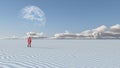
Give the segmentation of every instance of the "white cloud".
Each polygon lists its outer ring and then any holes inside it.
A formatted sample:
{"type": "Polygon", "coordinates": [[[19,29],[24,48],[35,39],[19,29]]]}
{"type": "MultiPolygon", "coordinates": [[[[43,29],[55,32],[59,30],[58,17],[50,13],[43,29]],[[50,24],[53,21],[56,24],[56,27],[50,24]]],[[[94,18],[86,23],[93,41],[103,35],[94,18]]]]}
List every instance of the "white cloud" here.
{"type": "Polygon", "coordinates": [[[86,30],[80,33],[83,34],[81,35],[87,36],[91,34],[93,32],[90,30],[86,30]]]}
{"type": "Polygon", "coordinates": [[[55,36],[51,38],[54,39],[79,39],[92,38],[92,35],[86,33],[87,31],[83,33],[71,33],[67,31],[63,32],[65,33],[58,33],[54,35],[55,36]]]}
{"type": "Polygon", "coordinates": [[[103,33],[102,33],[100,38],[104,38],[103,39],[105,38],[110,39],[120,39],[120,33],[107,32],[103,33]]]}
{"type": "Polygon", "coordinates": [[[24,19],[33,21],[39,24],[40,25],[45,25],[46,20],[44,12],[38,7],[36,6],[27,6],[23,8],[22,11],[22,18],[24,19]]]}
{"type": "Polygon", "coordinates": [[[115,24],[117,25],[114,25],[110,27],[110,31],[116,33],[120,33],[120,24],[115,24]]]}
{"type": "Polygon", "coordinates": [[[105,25],[103,25],[94,29],[91,30],[93,31],[92,34],[94,38],[101,38],[101,34],[105,32],[107,28],[105,25]]]}
{"type": "Polygon", "coordinates": [[[43,39],[48,37],[44,36],[43,32],[39,33],[35,32],[28,32],[26,33],[28,37],[29,36],[34,39],[43,39]]]}
{"type": "Polygon", "coordinates": [[[101,32],[99,33],[104,32],[106,32],[104,31],[108,28],[104,25],[103,25],[99,27],[98,27],[95,29],[93,29],[93,32],[98,32],[96,33],[101,32]]]}
{"type": "Polygon", "coordinates": [[[105,25],[101,25],[103,26],[100,26],[94,29],[88,30],[84,30],[86,31],[81,32],[81,36],[82,36],[86,38],[98,38],[102,35],[101,34],[105,32],[107,28],[105,25]]]}
{"type": "Polygon", "coordinates": [[[43,32],[39,33],[35,32],[29,32],[28,31],[27,36],[20,37],[14,36],[2,38],[0,39],[26,39],[27,37],[28,36],[29,36],[35,39],[120,39],[120,34],[119,29],[120,31],[120,25],[119,24],[115,24],[117,25],[114,25],[109,28],[108,28],[104,25],[98,27],[90,30],[86,30],[80,33],[72,33],[66,30],[66,31],[62,33],[57,33],[53,35],[55,36],[51,37],[48,37],[43,34],[43,32]]]}
{"type": "Polygon", "coordinates": [[[112,26],[109,30],[105,25],[101,25],[103,26],[100,26],[94,29],[88,30],[86,30],[80,33],[71,33],[67,31],[66,31],[63,33],[58,33],[54,35],[55,36],[51,38],[58,39],[120,39],[120,33],[116,33],[115,31],[119,32],[119,25],[116,25],[112,26]],[[115,30],[114,32],[111,32],[111,28],[115,30]],[[108,30],[109,31],[106,30],[107,28],[108,30]]]}
{"type": "Polygon", "coordinates": [[[100,39],[98,38],[103,39],[116,39],[120,38],[120,25],[118,24],[111,26],[109,30],[108,28],[108,31],[106,31],[107,27],[105,26],[104,25],[99,27],[95,29],[93,29],[93,37],[96,38],[100,39]]]}
{"type": "Polygon", "coordinates": [[[77,35],[76,35],[73,33],[71,33],[67,31],[63,32],[65,33],[57,33],[54,35],[55,36],[51,38],[55,39],[75,39],[77,35]]]}

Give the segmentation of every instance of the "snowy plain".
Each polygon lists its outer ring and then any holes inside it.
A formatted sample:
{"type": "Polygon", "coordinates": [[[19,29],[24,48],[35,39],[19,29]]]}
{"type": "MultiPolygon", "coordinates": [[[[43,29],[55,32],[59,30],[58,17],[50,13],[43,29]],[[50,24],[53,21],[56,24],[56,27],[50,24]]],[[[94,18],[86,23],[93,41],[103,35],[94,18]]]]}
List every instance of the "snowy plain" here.
{"type": "Polygon", "coordinates": [[[33,40],[31,48],[27,48],[27,44],[26,40],[0,40],[0,68],[120,68],[120,40],[33,40]]]}

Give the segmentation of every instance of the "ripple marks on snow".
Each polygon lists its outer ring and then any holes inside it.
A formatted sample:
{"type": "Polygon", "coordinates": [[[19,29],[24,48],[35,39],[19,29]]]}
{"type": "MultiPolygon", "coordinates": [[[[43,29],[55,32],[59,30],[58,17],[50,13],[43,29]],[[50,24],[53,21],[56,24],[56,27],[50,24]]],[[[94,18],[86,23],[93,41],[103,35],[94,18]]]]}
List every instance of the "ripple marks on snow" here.
{"type": "Polygon", "coordinates": [[[40,63],[42,64],[34,65],[35,64],[28,62],[30,63],[20,62],[0,62],[0,68],[60,68],[55,66],[51,64],[50,64],[40,63]]]}

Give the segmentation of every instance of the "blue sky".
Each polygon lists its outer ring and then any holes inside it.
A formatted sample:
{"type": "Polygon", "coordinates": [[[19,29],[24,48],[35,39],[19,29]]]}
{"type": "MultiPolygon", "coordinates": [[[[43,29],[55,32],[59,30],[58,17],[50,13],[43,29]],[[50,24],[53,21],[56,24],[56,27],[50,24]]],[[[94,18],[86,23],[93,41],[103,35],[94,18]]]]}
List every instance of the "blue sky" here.
{"type": "Polygon", "coordinates": [[[66,30],[70,31],[71,32],[79,33],[82,31],[95,28],[99,26],[104,25],[108,26],[108,27],[113,25],[118,24],[120,23],[120,8],[119,10],[120,5],[120,1],[118,0],[1,0],[0,5],[0,35],[23,35],[27,32],[32,31],[39,32],[43,32],[47,35],[50,36],[54,34],[54,33],[58,33],[63,32],[66,30]],[[47,20],[45,25],[43,26],[39,26],[31,24],[28,25],[28,22],[26,25],[26,20],[22,19],[21,16],[21,9],[22,9],[27,6],[35,6],[39,7],[42,11],[44,11],[46,19],[47,20]]]}

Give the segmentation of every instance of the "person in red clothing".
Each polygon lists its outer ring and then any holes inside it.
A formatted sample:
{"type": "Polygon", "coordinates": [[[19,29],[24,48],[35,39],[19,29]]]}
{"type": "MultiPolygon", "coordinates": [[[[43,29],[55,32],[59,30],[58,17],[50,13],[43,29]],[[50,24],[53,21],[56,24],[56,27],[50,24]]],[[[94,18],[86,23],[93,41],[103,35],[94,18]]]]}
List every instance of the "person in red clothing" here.
{"type": "Polygon", "coordinates": [[[31,47],[31,44],[32,40],[30,36],[28,38],[28,43],[27,47],[31,47]]]}

